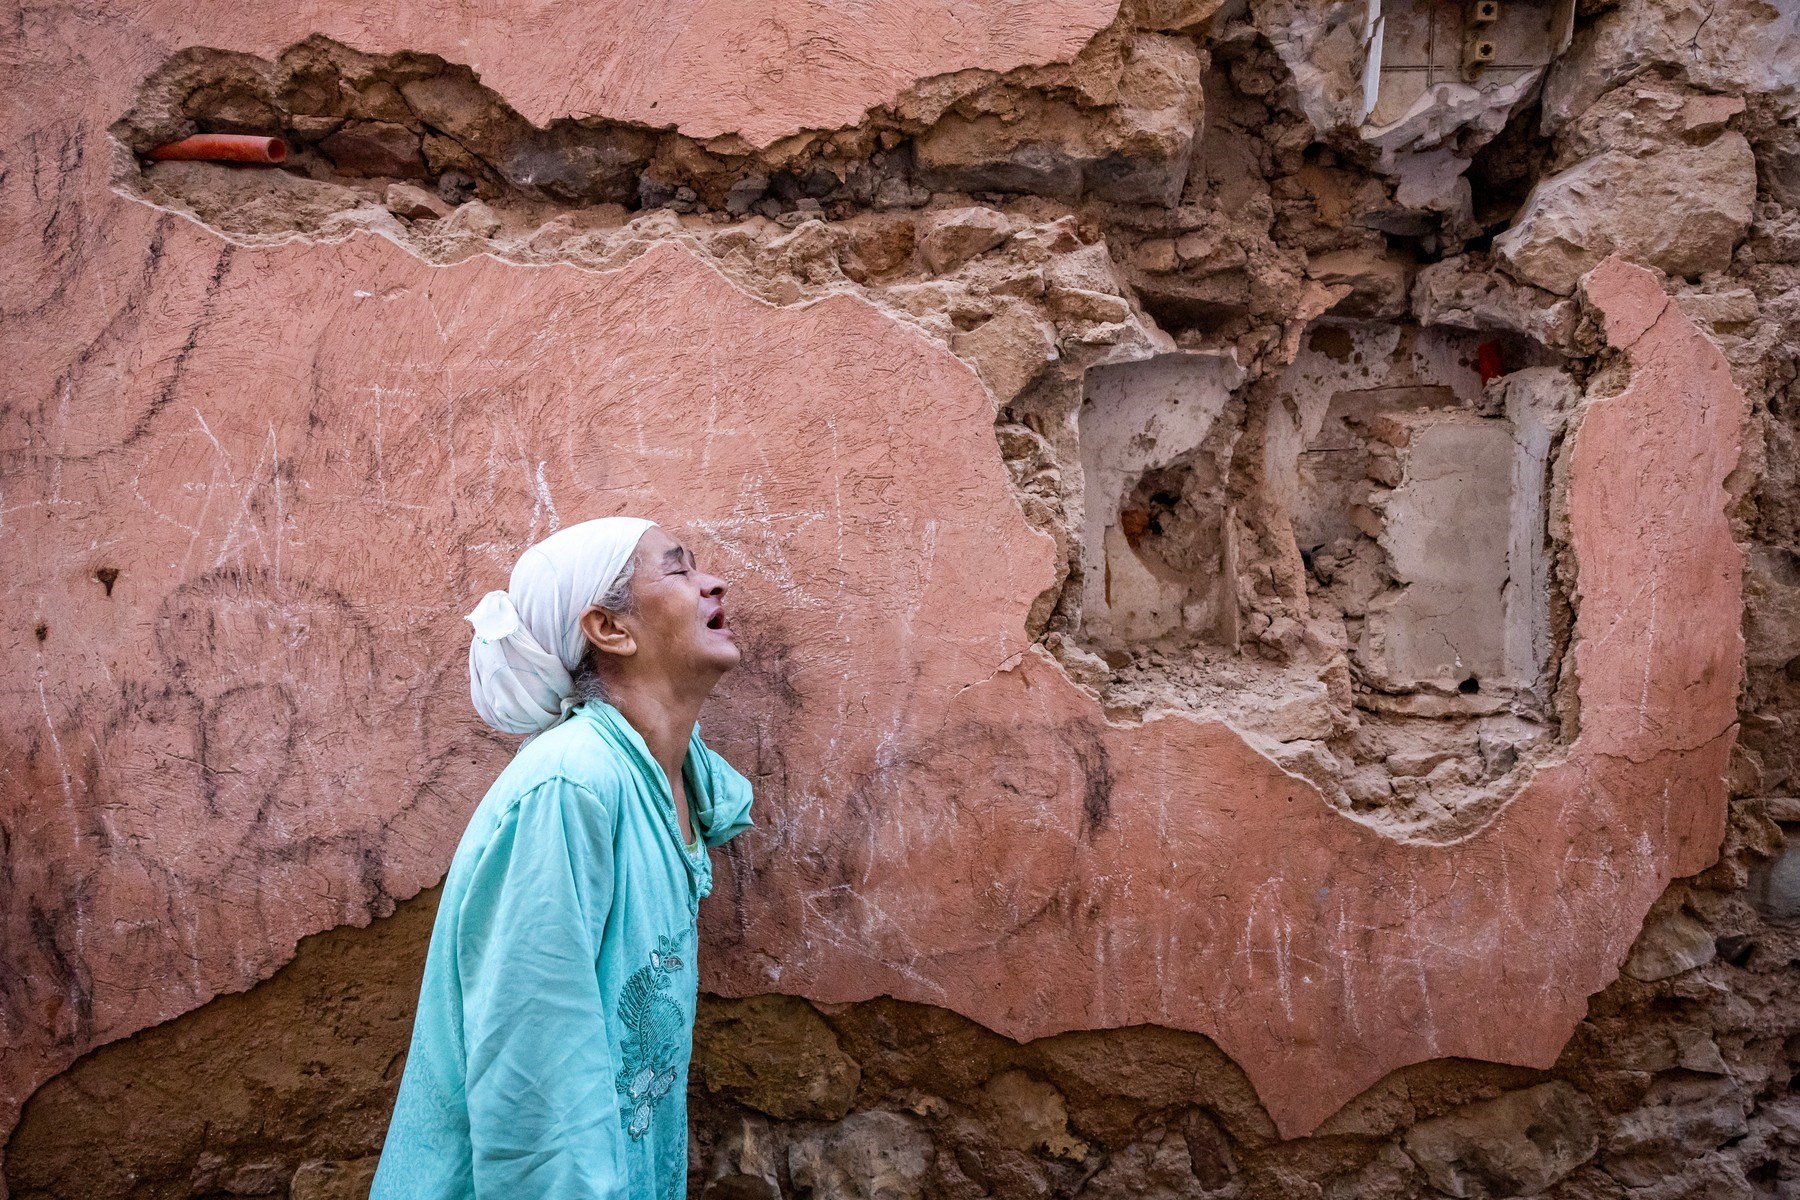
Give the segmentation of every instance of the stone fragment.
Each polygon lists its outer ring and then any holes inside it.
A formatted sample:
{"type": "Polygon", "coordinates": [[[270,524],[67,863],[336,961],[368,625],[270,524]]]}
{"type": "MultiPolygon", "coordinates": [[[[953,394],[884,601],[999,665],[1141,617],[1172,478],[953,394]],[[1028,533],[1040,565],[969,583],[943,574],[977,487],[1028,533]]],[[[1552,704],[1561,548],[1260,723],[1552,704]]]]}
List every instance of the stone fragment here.
{"type": "Polygon", "coordinates": [[[327,137],[344,123],[343,117],[306,116],[289,113],[286,126],[303,142],[316,143],[327,137]]]}
{"type": "Polygon", "coordinates": [[[1059,322],[1080,321],[1103,323],[1114,323],[1126,321],[1131,315],[1130,305],[1123,297],[1106,292],[1079,288],[1051,286],[1045,290],[1046,303],[1052,314],[1059,322]]]}
{"type": "Polygon", "coordinates": [[[845,273],[859,282],[896,271],[909,260],[915,248],[916,228],[913,219],[901,217],[860,222],[854,226],[844,264],[845,273]]]}
{"type": "Polygon", "coordinates": [[[1718,127],[1744,108],[1742,97],[1700,94],[1673,80],[1647,75],[1608,91],[1562,131],[1556,142],[1556,153],[1549,166],[1556,172],[1609,151],[1643,156],[1686,143],[1710,142],[1718,127]],[[1708,137],[1695,136],[1708,131],[1708,137]]]}
{"type": "Polygon", "coordinates": [[[1031,192],[1072,201],[1084,195],[1115,202],[1173,205],[1180,199],[1202,106],[1202,60],[1190,40],[1147,33],[1134,35],[1118,86],[1118,103],[1096,111],[1068,101],[1026,97],[1016,111],[1005,115],[948,113],[914,141],[918,182],[936,191],[983,192],[1031,192]]]}
{"type": "Polygon", "coordinates": [[[251,1196],[277,1194],[282,1188],[287,1175],[286,1166],[277,1158],[258,1156],[238,1158],[207,1149],[198,1156],[189,1182],[194,1195],[226,1194],[251,1196]]]}
{"type": "Polygon", "coordinates": [[[1625,1070],[1655,1074],[1677,1068],[1702,1074],[1725,1075],[1728,1070],[1718,1046],[1706,1030],[1692,1025],[1661,1022],[1647,1025],[1640,1019],[1615,1016],[1602,1020],[1596,1030],[1597,1040],[1604,1044],[1607,1061],[1625,1070]]]}
{"type": "Polygon", "coordinates": [[[950,273],[963,263],[1002,244],[1010,234],[1012,225],[1004,213],[986,207],[971,207],[944,212],[933,217],[918,242],[921,254],[932,273],[941,275],[950,273]]]}
{"type": "Polygon", "coordinates": [[[1307,276],[1328,286],[1346,285],[1352,290],[1331,310],[1337,315],[1361,319],[1391,319],[1407,312],[1413,266],[1405,257],[1386,250],[1352,249],[1323,254],[1309,259],[1307,276]]]}
{"type": "Polygon", "coordinates": [[[1021,301],[1011,301],[1001,306],[996,315],[970,330],[956,333],[951,339],[951,350],[974,366],[993,396],[997,407],[1007,405],[1051,363],[1058,358],[1055,331],[1039,317],[1033,307],[1021,301]]]}
{"type": "Polygon", "coordinates": [[[1089,1147],[1070,1133],[1065,1099],[1051,1084],[1023,1070],[1012,1070],[993,1077],[981,1088],[983,1101],[996,1134],[1004,1144],[1022,1152],[1080,1161],[1086,1157],[1089,1147]]]}
{"type": "Polygon", "coordinates": [[[1228,231],[1218,226],[1209,227],[1189,232],[1174,240],[1174,249],[1183,267],[1196,267],[1203,271],[1227,270],[1243,266],[1247,259],[1246,252],[1240,244],[1228,236],[1228,231]]]}
{"type": "Polygon", "coordinates": [[[777,1135],[765,1119],[753,1115],[738,1118],[732,1122],[717,1148],[707,1173],[707,1180],[700,1194],[700,1200],[781,1200],[779,1169],[781,1147],[777,1135]]]}
{"type": "Polygon", "coordinates": [[[1572,349],[1579,312],[1575,302],[1530,285],[1517,283],[1504,274],[1488,267],[1486,257],[1462,256],[1450,258],[1422,267],[1413,281],[1411,307],[1420,324],[1449,326],[1478,332],[1510,331],[1524,334],[1552,348],[1572,349]]]}
{"type": "Polygon", "coordinates": [[[350,121],[319,143],[319,149],[329,157],[340,172],[355,176],[422,178],[427,174],[419,136],[403,125],[376,121],[350,121]]]}
{"type": "Polygon", "coordinates": [[[1629,1188],[1648,1187],[1676,1176],[1698,1156],[1748,1132],[1746,1113],[1749,1101],[1736,1081],[1729,1078],[1696,1078],[1675,1073],[1658,1078],[1640,1106],[1621,1116],[1612,1132],[1602,1164],[1606,1173],[1629,1188]]]}
{"type": "Polygon", "coordinates": [[[1559,1080],[1460,1108],[1447,1115],[1418,1123],[1403,1137],[1403,1146],[1434,1187],[1451,1196],[1469,1200],[1536,1195],[1593,1157],[1599,1146],[1599,1118],[1591,1102],[1567,1083],[1559,1080]]]}
{"type": "Polygon", "coordinates": [[[1165,32],[1197,32],[1210,17],[1224,5],[1225,0],[1142,0],[1136,11],[1138,21],[1142,27],[1165,32]]]}
{"type": "Polygon", "coordinates": [[[295,1172],[289,1185],[289,1200],[366,1200],[380,1157],[373,1155],[353,1160],[315,1160],[304,1163],[295,1172]]]}
{"type": "Polygon", "coordinates": [[[1800,918],[1800,826],[1784,825],[1785,840],[1781,853],[1771,861],[1759,864],[1752,878],[1753,900],[1760,914],[1767,920],[1775,922],[1790,922],[1800,918]]]}
{"type": "Polygon", "coordinates": [[[1131,261],[1133,266],[1154,273],[1164,273],[1175,270],[1180,264],[1174,240],[1167,238],[1154,238],[1143,241],[1133,250],[1131,261]]]}
{"type": "Polygon", "coordinates": [[[779,1119],[835,1120],[848,1113],[862,1075],[856,1062],[842,1052],[830,1027],[808,1003],[795,997],[771,994],[736,1001],[724,1000],[702,1009],[695,1032],[694,1073],[709,1090],[779,1119]]]}
{"type": "Polygon", "coordinates": [[[1051,257],[1044,269],[1047,284],[1055,287],[1113,293],[1124,292],[1117,269],[1105,242],[1097,242],[1062,250],[1051,257]]]}
{"type": "Polygon", "coordinates": [[[1786,4],[1761,2],[1732,2],[1697,8],[1688,0],[1637,0],[1600,9],[1577,33],[1573,45],[1549,70],[1542,93],[1542,125],[1545,133],[1560,133],[1606,93],[1622,84],[1634,86],[1661,73],[1683,77],[1690,86],[1714,93],[1793,95],[1795,61],[1800,61],[1800,29],[1786,4]]]}
{"type": "Polygon", "coordinates": [[[1800,557],[1782,550],[1763,548],[1752,552],[1747,565],[1746,586],[1747,611],[1746,640],[1748,662],[1754,668],[1769,669],[1782,668],[1800,656],[1800,557]]]}
{"type": "Polygon", "coordinates": [[[765,174],[753,173],[733,183],[726,192],[726,211],[732,216],[742,216],[749,212],[753,204],[762,197],[769,187],[769,177],[765,174]]]}
{"type": "Polygon", "coordinates": [[[471,200],[457,207],[442,224],[444,232],[469,234],[479,237],[492,237],[501,229],[502,223],[498,215],[485,204],[477,200],[471,200]]]}
{"type": "Polygon", "coordinates": [[[554,199],[577,204],[628,203],[635,194],[641,172],[658,145],[650,132],[613,125],[594,127],[578,124],[560,125],[549,131],[531,130],[509,146],[492,165],[515,186],[536,190],[554,199]]]}
{"type": "Polygon", "coordinates": [[[796,1188],[813,1200],[916,1200],[923,1195],[925,1179],[936,1153],[931,1139],[914,1119],[898,1113],[878,1110],[859,1113],[791,1143],[788,1154],[789,1171],[796,1188]]]}
{"type": "Polygon", "coordinates": [[[1678,277],[1726,268],[1735,246],[1748,232],[1756,190],[1755,161],[1744,137],[1729,131],[1703,147],[1673,147],[1642,157],[1610,150],[1538,183],[1513,225],[1493,241],[1494,251],[1516,277],[1560,295],[1570,295],[1583,275],[1612,253],[1649,264],[1678,277]]]}
{"type": "Polygon", "coordinates": [[[1133,1142],[1110,1156],[1105,1165],[1089,1182],[1080,1195],[1088,1200],[1189,1200],[1214,1194],[1196,1179],[1187,1142],[1178,1131],[1157,1130],[1141,1140],[1133,1142]]]}
{"type": "Polygon", "coordinates": [[[383,201],[389,210],[399,216],[415,220],[440,218],[450,214],[452,206],[446,203],[436,195],[414,185],[402,183],[390,184],[385,193],[383,201]]]}
{"type": "Polygon", "coordinates": [[[1674,976],[1710,962],[1716,956],[1715,935],[1689,913],[1679,910],[1647,922],[1622,969],[1625,974],[1644,982],[1652,982],[1674,976]]]}

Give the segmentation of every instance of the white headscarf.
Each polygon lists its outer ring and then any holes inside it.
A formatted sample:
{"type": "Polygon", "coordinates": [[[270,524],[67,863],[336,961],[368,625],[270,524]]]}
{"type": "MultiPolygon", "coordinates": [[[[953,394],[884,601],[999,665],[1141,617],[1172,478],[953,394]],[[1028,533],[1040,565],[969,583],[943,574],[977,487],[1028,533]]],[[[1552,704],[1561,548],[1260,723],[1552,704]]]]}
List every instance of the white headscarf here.
{"type": "Polygon", "coordinates": [[[588,645],[578,623],[580,615],[607,593],[628,566],[640,538],[654,523],[640,518],[610,517],[573,524],[525,550],[512,570],[508,591],[490,591],[466,618],[474,628],[469,657],[472,702],[480,716],[496,731],[533,735],[558,723],[575,702],[573,676],[588,645]]]}

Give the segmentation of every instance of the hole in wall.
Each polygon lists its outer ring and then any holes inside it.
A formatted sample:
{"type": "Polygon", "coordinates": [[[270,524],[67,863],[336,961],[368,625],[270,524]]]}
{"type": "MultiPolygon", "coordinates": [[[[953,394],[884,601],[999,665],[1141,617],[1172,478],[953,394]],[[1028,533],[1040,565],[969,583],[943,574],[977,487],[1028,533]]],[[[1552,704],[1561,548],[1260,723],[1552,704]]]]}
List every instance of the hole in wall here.
{"type": "Polygon", "coordinates": [[[1557,743],[1544,703],[1552,662],[1547,480],[1557,424],[1577,394],[1559,360],[1523,341],[1505,345],[1509,374],[1484,389],[1479,349],[1491,336],[1395,323],[1327,320],[1314,324],[1293,364],[1278,377],[1248,384],[1230,359],[1189,352],[1088,369],[1078,415],[1083,478],[1080,602],[1072,630],[1076,643],[1108,669],[1102,699],[1124,720],[1171,708],[1229,720],[1286,765],[1316,781],[1346,810],[1406,836],[1451,835],[1498,809],[1519,771],[1557,743]]]}

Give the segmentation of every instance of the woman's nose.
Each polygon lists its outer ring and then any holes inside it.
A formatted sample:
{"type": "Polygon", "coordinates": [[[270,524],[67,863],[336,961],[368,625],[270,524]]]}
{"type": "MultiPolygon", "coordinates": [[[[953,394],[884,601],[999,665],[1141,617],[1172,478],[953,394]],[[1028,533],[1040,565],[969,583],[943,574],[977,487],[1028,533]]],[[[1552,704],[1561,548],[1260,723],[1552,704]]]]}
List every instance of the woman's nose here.
{"type": "Polygon", "coordinates": [[[729,586],[728,582],[722,578],[706,575],[703,595],[722,598],[729,586]]]}

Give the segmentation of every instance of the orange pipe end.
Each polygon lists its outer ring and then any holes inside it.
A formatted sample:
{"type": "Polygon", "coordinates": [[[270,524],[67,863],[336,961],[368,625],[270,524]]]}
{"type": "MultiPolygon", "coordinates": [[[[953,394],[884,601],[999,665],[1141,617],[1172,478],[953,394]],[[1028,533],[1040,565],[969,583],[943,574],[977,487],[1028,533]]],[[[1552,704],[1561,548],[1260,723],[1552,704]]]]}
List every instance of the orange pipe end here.
{"type": "Polygon", "coordinates": [[[153,148],[147,156],[154,160],[190,160],[273,165],[285,161],[289,149],[281,138],[258,135],[220,134],[198,134],[153,148]]]}

